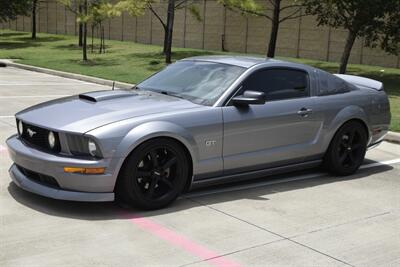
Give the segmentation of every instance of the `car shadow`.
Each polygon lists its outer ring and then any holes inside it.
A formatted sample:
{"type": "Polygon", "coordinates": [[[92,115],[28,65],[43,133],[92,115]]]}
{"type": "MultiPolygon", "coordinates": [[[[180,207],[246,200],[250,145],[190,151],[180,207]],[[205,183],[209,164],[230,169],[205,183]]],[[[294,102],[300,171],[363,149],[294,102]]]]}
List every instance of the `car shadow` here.
{"type": "MultiPolygon", "coordinates": [[[[40,196],[23,190],[11,182],[8,187],[9,194],[19,203],[25,206],[41,213],[53,216],[85,220],[112,220],[116,219],[121,220],[142,217],[150,217],[187,210],[201,206],[207,206],[219,203],[226,202],[235,201],[239,199],[249,199],[261,201],[268,201],[270,196],[277,193],[285,192],[307,188],[321,186],[327,184],[366,178],[371,175],[383,173],[392,170],[394,167],[387,165],[382,165],[377,167],[361,169],[355,174],[347,177],[337,177],[322,173],[323,174],[314,176],[316,169],[266,177],[239,183],[234,183],[211,187],[193,191],[183,195],[169,207],[163,209],[152,211],[143,211],[130,208],[122,208],[114,202],[79,202],[56,200],[40,196]],[[314,177],[301,180],[290,180],[300,175],[309,175],[314,177]],[[258,186],[261,182],[271,182],[270,184],[258,186]],[[229,190],[235,188],[234,192],[229,190]]],[[[375,163],[372,161],[367,161],[367,163],[375,163]]]]}

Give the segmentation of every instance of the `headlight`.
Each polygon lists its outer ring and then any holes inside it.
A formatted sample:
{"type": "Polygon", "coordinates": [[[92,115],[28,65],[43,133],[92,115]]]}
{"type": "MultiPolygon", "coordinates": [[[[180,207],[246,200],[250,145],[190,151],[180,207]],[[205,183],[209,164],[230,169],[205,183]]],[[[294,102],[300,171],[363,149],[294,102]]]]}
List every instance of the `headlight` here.
{"type": "Polygon", "coordinates": [[[98,145],[95,140],[87,136],[81,135],[67,134],[67,139],[69,150],[73,155],[87,157],[94,157],[101,158],[102,154],[98,145]]]}
{"type": "Polygon", "coordinates": [[[52,150],[55,146],[56,141],[54,133],[51,130],[48,135],[48,140],[49,146],[52,150]]]}
{"type": "Polygon", "coordinates": [[[19,135],[22,135],[23,133],[24,128],[23,125],[22,121],[19,120],[17,124],[18,124],[17,127],[18,127],[18,131],[19,135]]]}
{"type": "Polygon", "coordinates": [[[90,155],[95,156],[97,155],[97,148],[96,144],[93,140],[89,140],[88,143],[88,148],[90,155]]]}

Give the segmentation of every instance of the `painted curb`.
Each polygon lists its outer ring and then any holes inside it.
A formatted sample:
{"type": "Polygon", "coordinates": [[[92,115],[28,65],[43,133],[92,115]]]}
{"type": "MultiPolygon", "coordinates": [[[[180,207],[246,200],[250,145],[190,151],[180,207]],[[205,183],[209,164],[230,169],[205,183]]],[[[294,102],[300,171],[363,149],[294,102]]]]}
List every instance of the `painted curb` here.
{"type": "MultiPolygon", "coordinates": [[[[66,78],[74,79],[82,81],[89,82],[112,87],[114,81],[100,78],[77,74],[54,70],[45,68],[27,65],[13,62],[10,60],[1,60],[0,62],[4,63],[8,66],[22,69],[32,71],[58,76],[66,78]]],[[[122,82],[115,81],[115,88],[124,89],[131,89],[134,85],[135,84],[131,84],[122,82]]]]}
{"type": "Polygon", "coordinates": [[[385,137],[384,140],[392,143],[400,144],[400,133],[394,132],[389,131],[385,137]]]}

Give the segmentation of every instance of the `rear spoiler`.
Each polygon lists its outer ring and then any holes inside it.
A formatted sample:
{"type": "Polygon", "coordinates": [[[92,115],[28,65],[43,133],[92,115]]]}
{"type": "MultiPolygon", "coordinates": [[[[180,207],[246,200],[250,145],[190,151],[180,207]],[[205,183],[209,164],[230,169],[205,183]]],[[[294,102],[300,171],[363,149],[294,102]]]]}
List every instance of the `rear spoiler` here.
{"type": "Polygon", "coordinates": [[[373,89],[379,91],[383,90],[383,83],[375,80],[358,76],[351,75],[337,74],[333,74],[336,76],[344,80],[349,83],[354,85],[360,88],[368,88],[373,89]]]}

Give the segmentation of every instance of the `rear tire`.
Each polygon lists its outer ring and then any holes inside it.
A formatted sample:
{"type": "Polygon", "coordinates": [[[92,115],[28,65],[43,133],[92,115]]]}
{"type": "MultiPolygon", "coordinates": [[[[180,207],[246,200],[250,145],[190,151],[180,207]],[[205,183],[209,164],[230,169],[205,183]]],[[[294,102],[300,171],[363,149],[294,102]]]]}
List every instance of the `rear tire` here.
{"type": "Polygon", "coordinates": [[[166,138],[158,138],[146,142],[137,147],[126,160],[121,170],[116,187],[116,197],[118,201],[140,209],[150,210],[163,208],[173,202],[183,190],[189,175],[189,164],[187,156],[181,145],[176,141],[166,138]]]}
{"type": "Polygon", "coordinates": [[[364,125],[357,121],[351,121],[344,124],[337,132],[332,140],[324,159],[324,166],[331,172],[337,175],[344,176],[353,174],[358,170],[364,159],[367,148],[368,135],[364,125]]]}

